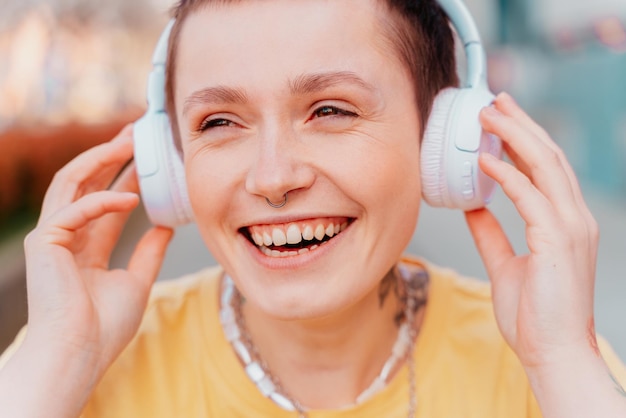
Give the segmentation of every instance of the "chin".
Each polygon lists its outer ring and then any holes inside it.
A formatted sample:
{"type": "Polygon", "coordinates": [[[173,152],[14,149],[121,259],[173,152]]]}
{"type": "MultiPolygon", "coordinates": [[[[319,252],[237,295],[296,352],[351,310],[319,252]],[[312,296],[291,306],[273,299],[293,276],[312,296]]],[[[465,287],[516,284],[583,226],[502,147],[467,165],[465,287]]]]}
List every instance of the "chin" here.
{"type": "Polygon", "coordinates": [[[299,274],[293,273],[287,278],[278,277],[274,274],[264,275],[258,275],[254,283],[239,282],[238,286],[248,301],[266,314],[276,319],[288,321],[295,320],[318,319],[329,316],[342,310],[346,305],[351,303],[348,296],[354,297],[354,293],[341,289],[341,284],[347,284],[349,278],[339,272],[334,275],[329,272],[311,272],[311,274],[299,274]],[[344,283],[337,283],[338,279],[344,283]]]}

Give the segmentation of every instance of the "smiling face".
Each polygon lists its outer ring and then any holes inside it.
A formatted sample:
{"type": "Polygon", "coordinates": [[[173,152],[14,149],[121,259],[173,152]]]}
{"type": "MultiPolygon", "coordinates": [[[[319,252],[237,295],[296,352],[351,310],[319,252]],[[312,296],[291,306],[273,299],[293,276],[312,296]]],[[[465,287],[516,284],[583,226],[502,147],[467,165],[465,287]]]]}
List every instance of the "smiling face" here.
{"type": "Polygon", "coordinates": [[[419,153],[420,126],[414,88],[408,71],[384,40],[380,23],[384,8],[375,0],[348,0],[337,2],[270,0],[237,2],[206,7],[188,17],[180,34],[176,67],[175,105],[183,150],[190,198],[198,228],[211,252],[233,278],[246,298],[270,315],[282,318],[311,318],[329,315],[357,303],[376,289],[379,282],[398,259],[411,238],[417,220],[420,198],[419,153]],[[278,204],[287,192],[289,202],[280,209],[270,207],[265,198],[278,204]]]}

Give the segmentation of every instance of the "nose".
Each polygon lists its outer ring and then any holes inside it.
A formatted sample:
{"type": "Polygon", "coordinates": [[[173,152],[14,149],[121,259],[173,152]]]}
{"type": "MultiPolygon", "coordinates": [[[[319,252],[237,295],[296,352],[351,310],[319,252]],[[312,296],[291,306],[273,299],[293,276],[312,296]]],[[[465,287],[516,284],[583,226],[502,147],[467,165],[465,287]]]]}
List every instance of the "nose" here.
{"type": "Polygon", "coordinates": [[[278,204],[283,201],[286,194],[298,190],[309,189],[315,180],[314,169],[308,161],[305,148],[294,133],[288,129],[282,129],[264,133],[259,139],[254,162],[247,175],[245,185],[247,192],[278,204]]]}

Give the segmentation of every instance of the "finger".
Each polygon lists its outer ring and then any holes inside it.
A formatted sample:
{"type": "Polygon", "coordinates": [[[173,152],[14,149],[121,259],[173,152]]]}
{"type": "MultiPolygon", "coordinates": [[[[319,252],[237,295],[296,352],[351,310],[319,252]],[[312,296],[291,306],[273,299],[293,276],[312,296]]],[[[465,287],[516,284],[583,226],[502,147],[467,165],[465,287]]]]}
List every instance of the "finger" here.
{"type": "Polygon", "coordinates": [[[110,187],[110,190],[125,192],[129,192],[138,193],[140,191],[138,178],[137,176],[135,163],[131,161],[122,171],[110,187]]]}
{"type": "Polygon", "coordinates": [[[551,138],[549,134],[526,113],[515,101],[508,93],[503,92],[499,94],[494,101],[494,104],[497,109],[504,114],[515,118],[523,126],[539,138],[548,146],[552,148],[559,148],[551,138]]]}
{"type": "Polygon", "coordinates": [[[466,212],[465,215],[470,232],[489,276],[492,280],[496,280],[500,267],[515,255],[514,251],[510,243],[499,222],[488,209],[484,208],[474,211],[466,212]]]}
{"type": "Polygon", "coordinates": [[[465,213],[467,223],[492,285],[492,296],[496,318],[500,327],[504,334],[509,340],[515,336],[514,316],[510,315],[516,311],[519,303],[519,288],[522,284],[524,272],[518,270],[524,267],[524,263],[516,263],[516,255],[506,235],[499,222],[487,208],[465,213]]]}
{"type": "MultiPolygon", "coordinates": [[[[496,108],[504,114],[512,117],[518,121],[526,129],[534,134],[538,138],[548,147],[558,155],[564,168],[569,176],[573,186],[578,186],[578,182],[572,168],[562,150],[552,139],[549,134],[526,113],[515,101],[508,93],[500,93],[494,102],[496,108]]],[[[576,187],[575,190],[580,188],[576,187]]]]}
{"type": "Polygon", "coordinates": [[[517,154],[507,143],[503,143],[503,150],[506,155],[510,161],[514,164],[514,166],[524,173],[528,173],[530,170],[528,166],[525,163],[517,154]]]}
{"type": "MultiPolygon", "coordinates": [[[[106,254],[111,254],[117,244],[132,211],[122,211],[120,212],[115,212],[103,217],[93,224],[91,233],[94,237],[98,237],[97,244],[99,253],[106,254]]],[[[127,192],[136,193],[139,191],[139,187],[134,164],[129,164],[118,177],[112,186],[110,190],[117,192],[127,192]]]]}
{"type": "Polygon", "coordinates": [[[495,105],[503,114],[511,116],[517,120],[528,130],[532,132],[557,154],[566,173],[569,179],[570,185],[576,201],[580,208],[586,211],[588,216],[591,216],[583,197],[580,186],[574,171],[561,148],[551,139],[550,135],[527,114],[508,93],[500,93],[495,101],[495,105]]]}
{"type": "Polygon", "coordinates": [[[155,281],[164,259],[167,247],[173,235],[173,230],[168,228],[160,227],[154,227],[147,232],[138,243],[128,265],[128,270],[147,286],[149,286],[155,281]]]}
{"type": "Polygon", "coordinates": [[[40,220],[44,220],[62,208],[83,196],[94,191],[106,189],[133,154],[132,131],[128,126],[112,141],[94,147],[82,153],[56,173],[45,195],[41,213],[40,220]]]}
{"type": "Polygon", "coordinates": [[[513,118],[503,114],[493,107],[486,107],[481,113],[481,122],[486,130],[500,137],[514,152],[517,159],[518,167],[527,176],[539,191],[544,194],[547,199],[554,204],[556,209],[560,212],[565,212],[570,218],[572,213],[578,212],[578,206],[572,191],[570,180],[562,166],[560,157],[533,134],[522,126],[513,118]]]}
{"type": "MultiPolygon", "coordinates": [[[[79,230],[87,226],[92,222],[99,219],[108,214],[125,211],[129,211],[135,208],[139,202],[139,197],[133,193],[122,193],[110,191],[103,191],[92,193],[83,197],[67,207],[62,209],[50,217],[47,221],[37,227],[42,230],[44,244],[61,245],[70,248],[72,244],[74,233],[79,230]]],[[[101,237],[93,237],[98,240],[101,237]]]]}
{"type": "Polygon", "coordinates": [[[480,156],[479,162],[481,170],[487,175],[495,180],[501,187],[504,193],[509,197],[528,226],[533,227],[554,228],[557,224],[557,219],[551,203],[531,182],[525,175],[512,165],[502,160],[496,158],[488,153],[485,153],[480,156]]]}

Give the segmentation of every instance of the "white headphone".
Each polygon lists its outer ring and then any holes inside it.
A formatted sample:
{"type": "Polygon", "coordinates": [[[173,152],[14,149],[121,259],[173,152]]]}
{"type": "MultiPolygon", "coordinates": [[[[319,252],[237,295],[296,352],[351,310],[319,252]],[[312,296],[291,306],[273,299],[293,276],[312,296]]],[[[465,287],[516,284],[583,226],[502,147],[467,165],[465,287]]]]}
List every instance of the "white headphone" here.
{"type": "MultiPolygon", "coordinates": [[[[463,43],[467,60],[467,79],[465,88],[450,88],[442,90],[435,99],[422,142],[421,158],[422,194],[426,202],[432,206],[472,210],[482,207],[488,203],[495,188],[495,182],[478,168],[478,155],[482,152],[488,152],[500,158],[501,154],[501,140],[483,131],[478,119],[481,109],[491,104],[494,98],[487,85],[486,55],[476,26],[469,11],[461,0],[438,0],[463,43]]],[[[152,59],[153,68],[148,79],[147,97],[148,107],[146,112],[134,125],[134,154],[143,202],[152,224],[174,227],[194,221],[187,190],[182,159],[174,144],[170,123],[165,107],[165,72],[168,44],[173,22],[171,21],[160,37],[152,59]]]]}

